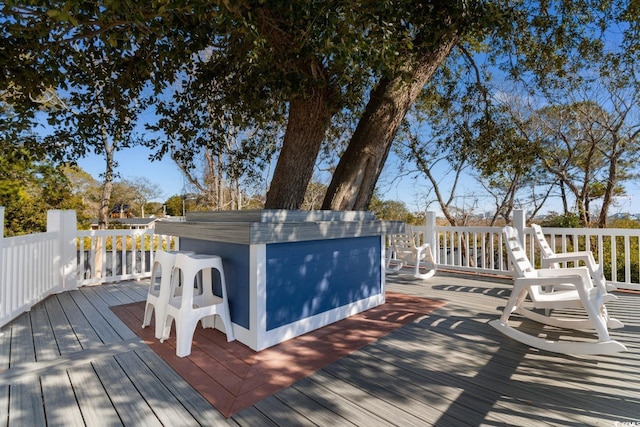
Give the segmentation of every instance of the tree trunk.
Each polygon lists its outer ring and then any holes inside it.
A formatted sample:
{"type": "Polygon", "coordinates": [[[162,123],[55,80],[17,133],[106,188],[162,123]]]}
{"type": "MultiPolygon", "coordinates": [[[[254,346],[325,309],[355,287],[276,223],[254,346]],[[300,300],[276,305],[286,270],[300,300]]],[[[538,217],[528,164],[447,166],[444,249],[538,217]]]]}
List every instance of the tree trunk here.
{"type": "Polygon", "coordinates": [[[616,135],[612,135],[613,141],[609,160],[608,177],[601,208],[598,219],[598,228],[607,228],[608,211],[613,199],[615,188],[618,183],[619,178],[618,175],[618,167],[622,150],[619,150],[619,139],[616,135]]]}
{"type": "Polygon", "coordinates": [[[232,204],[232,209],[239,210],[241,210],[243,205],[242,190],[238,180],[234,179],[233,183],[232,204]]]}
{"type": "Polygon", "coordinates": [[[413,156],[415,159],[418,170],[422,171],[431,183],[438,203],[445,217],[451,226],[457,226],[459,225],[455,216],[451,212],[449,206],[457,187],[461,173],[464,166],[461,162],[455,168],[455,178],[447,201],[445,200],[440,188],[439,182],[431,172],[431,166],[427,161],[424,156],[421,155],[415,141],[412,137],[409,146],[413,156]]]}
{"type": "MultiPolygon", "coordinates": [[[[590,218],[589,217],[589,201],[587,197],[585,197],[585,191],[583,186],[583,192],[578,194],[583,197],[577,197],[577,202],[576,200],[577,205],[576,207],[583,227],[589,227],[590,218]]],[[[586,183],[582,185],[587,185],[586,183]]]]}
{"type": "Polygon", "coordinates": [[[274,173],[265,203],[265,209],[299,209],[302,205],[307,187],[313,175],[316,160],[332,116],[335,112],[331,101],[330,90],[326,88],[313,88],[306,98],[295,98],[290,101],[288,122],[282,148],[275,168],[274,173]]]}
{"type": "Polygon", "coordinates": [[[102,189],[101,200],[98,215],[98,219],[99,229],[106,229],[108,224],[109,209],[110,199],[113,187],[114,161],[114,157],[113,148],[106,139],[104,142],[106,167],[105,172],[104,181],[102,189]]]}
{"type": "Polygon", "coordinates": [[[223,175],[224,173],[222,163],[223,162],[221,154],[218,154],[216,161],[216,194],[217,200],[216,205],[216,210],[224,210],[226,202],[225,200],[224,189],[223,175]]]}
{"type": "Polygon", "coordinates": [[[409,63],[406,68],[399,70],[392,78],[382,78],[372,93],[370,99],[347,148],[342,156],[334,173],[322,206],[323,209],[344,210],[367,210],[378,179],[388,155],[393,140],[404,117],[426,84],[449,53],[457,40],[457,36],[453,35],[448,40],[441,43],[439,48],[424,55],[417,61],[409,63]]]}
{"type": "MultiPolygon", "coordinates": [[[[105,153],[105,159],[106,163],[105,174],[98,216],[98,230],[107,230],[110,199],[113,186],[114,164],[114,146],[109,141],[106,129],[103,129],[103,141],[105,153]]],[[[103,237],[98,237],[95,241],[94,278],[102,277],[103,261],[102,255],[105,244],[103,237]]]]}
{"type": "Polygon", "coordinates": [[[560,179],[559,184],[561,193],[561,197],[563,209],[563,213],[566,217],[567,216],[569,212],[569,207],[568,202],[565,185],[563,181],[561,180],[560,179]]]}

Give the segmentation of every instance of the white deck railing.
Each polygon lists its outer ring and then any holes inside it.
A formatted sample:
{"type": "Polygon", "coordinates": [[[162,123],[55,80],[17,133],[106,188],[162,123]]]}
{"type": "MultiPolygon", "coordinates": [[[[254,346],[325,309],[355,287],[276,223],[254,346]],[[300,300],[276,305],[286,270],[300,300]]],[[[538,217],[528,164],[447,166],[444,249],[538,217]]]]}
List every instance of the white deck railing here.
{"type": "MultiPolygon", "coordinates": [[[[593,252],[596,261],[603,264],[604,272],[608,282],[613,284],[622,289],[640,290],[640,233],[640,229],[623,229],[561,228],[548,228],[543,229],[548,242],[557,253],[584,250],[593,252]]],[[[529,251],[531,251],[534,245],[532,229],[526,230],[529,251]]]]}
{"type": "MultiPolygon", "coordinates": [[[[471,273],[495,275],[501,276],[512,275],[500,227],[456,227],[435,225],[435,214],[427,213],[427,226],[411,227],[424,233],[425,239],[431,246],[438,268],[471,273]]],[[[640,247],[640,229],[632,229],[556,228],[545,228],[544,232],[551,247],[557,252],[564,252],[584,250],[592,251],[597,262],[602,263],[607,281],[622,289],[640,290],[640,251],[631,249],[640,247]]],[[[524,211],[515,211],[513,225],[518,230],[529,257],[534,265],[539,265],[540,256],[533,237],[533,230],[525,225],[524,211]]]]}
{"type": "MultiPolygon", "coordinates": [[[[47,233],[4,238],[4,208],[0,206],[0,328],[50,294],[86,285],[149,277],[154,251],[160,247],[167,250],[178,250],[178,238],[158,235],[152,230],[108,230],[78,231],[74,211],[49,211],[47,233]]],[[[428,213],[427,226],[415,227],[424,232],[425,241],[430,243],[439,268],[462,272],[503,276],[511,275],[500,227],[460,227],[436,226],[434,213],[428,213]]],[[[592,250],[597,261],[603,262],[606,279],[620,288],[640,290],[640,251],[631,249],[640,245],[640,229],[628,229],[544,228],[548,241],[557,252],[576,250],[592,250]]],[[[524,213],[518,210],[514,216],[514,225],[522,236],[530,258],[535,266],[539,258],[530,229],[524,226],[524,213]]]]}
{"type": "Polygon", "coordinates": [[[134,280],[150,277],[150,270],[153,259],[153,254],[159,247],[169,250],[176,249],[179,239],[155,234],[154,229],[136,230],[121,229],[119,230],[94,230],[77,232],[78,260],[77,276],[78,280],[78,286],[127,280],[134,280]]]}
{"type": "Polygon", "coordinates": [[[0,328],[40,301],[54,293],[75,289],[80,286],[124,280],[139,279],[150,277],[153,254],[160,247],[167,250],[177,250],[179,242],[177,238],[155,234],[153,230],[97,230],[89,231],[77,230],[75,211],[48,211],[47,232],[13,237],[4,237],[4,208],[0,206],[0,328]]]}
{"type": "Polygon", "coordinates": [[[28,310],[34,305],[51,294],[62,290],[61,282],[55,273],[57,269],[59,232],[49,232],[30,235],[20,236],[2,239],[0,266],[0,327],[14,318],[16,313],[21,313],[28,310]]]}
{"type": "Polygon", "coordinates": [[[460,271],[490,274],[510,274],[502,236],[500,228],[492,227],[435,227],[437,242],[435,253],[437,263],[442,267],[460,271]]]}

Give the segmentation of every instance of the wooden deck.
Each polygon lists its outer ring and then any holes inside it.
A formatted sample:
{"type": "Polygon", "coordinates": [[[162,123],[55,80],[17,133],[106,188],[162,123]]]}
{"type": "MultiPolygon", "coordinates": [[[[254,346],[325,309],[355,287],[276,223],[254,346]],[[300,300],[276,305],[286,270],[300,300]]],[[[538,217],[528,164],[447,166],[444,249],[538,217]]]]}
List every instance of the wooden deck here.
{"type": "Polygon", "coordinates": [[[172,370],[110,311],[107,307],[145,299],[145,282],[125,282],[86,288],[53,296],[2,329],[4,336],[0,337],[0,425],[18,426],[71,425],[243,425],[249,426],[282,425],[452,425],[554,425],[639,425],[640,413],[640,295],[619,293],[620,301],[607,305],[611,314],[624,322],[626,327],[611,334],[626,345],[630,351],[612,356],[562,356],[530,349],[501,335],[486,323],[498,317],[509,293],[510,283],[481,281],[439,274],[425,281],[391,276],[387,283],[389,291],[447,300],[448,305],[327,367],[226,420],[172,370]]]}

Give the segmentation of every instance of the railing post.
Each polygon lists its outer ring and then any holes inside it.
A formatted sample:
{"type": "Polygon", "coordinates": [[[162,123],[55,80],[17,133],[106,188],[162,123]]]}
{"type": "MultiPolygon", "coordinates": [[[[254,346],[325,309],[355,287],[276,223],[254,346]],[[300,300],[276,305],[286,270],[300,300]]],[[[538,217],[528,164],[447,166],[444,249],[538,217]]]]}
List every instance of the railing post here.
{"type": "MultiPolygon", "coordinates": [[[[4,217],[5,207],[1,206],[0,207],[0,261],[2,260],[3,255],[2,253],[4,245],[4,217]]],[[[0,263],[0,279],[2,276],[2,267],[3,263],[1,261],[0,263]]]]}
{"type": "Polygon", "coordinates": [[[59,232],[59,255],[58,272],[60,279],[62,290],[74,290],[78,288],[77,269],[77,248],[76,244],[77,232],[77,227],[76,212],[73,210],[49,210],[47,213],[47,232],[59,232]]]}
{"type": "MultiPolygon", "coordinates": [[[[4,251],[4,217],[5,207],[0,206],[0,290],[6,289],[6,285],[4,282],[4,274],[2,270],[2,266],[5,265],[3,261],[5,256],[4,251]]],[[[0,307],[0,316],[4,315],[3,311],[0,307]]],[[[3,333],[0,333],[0,337],[4,335],[3,333]]],[[[0,301],[0,305],[4,302],[0,301]]]]}
{"type": "Polygon", "coordinates": [[[433,255],[436,258],[435,263],[439,262],[440,248],[437,246],[438,242],[436,231],[436,213],[432,211],[427,211],[425,216],[426,222],[426,232],[424,238],[424,242],[429,244],[433,255]]]}
{"type": "Polygon", "coordinates": [[[513,226],[516,230],[519,238],[523,245],[526,245],[525,240],[525,236],[526,218],[525,211],[521,209],[515,209],[513,213],[513,226]]]}

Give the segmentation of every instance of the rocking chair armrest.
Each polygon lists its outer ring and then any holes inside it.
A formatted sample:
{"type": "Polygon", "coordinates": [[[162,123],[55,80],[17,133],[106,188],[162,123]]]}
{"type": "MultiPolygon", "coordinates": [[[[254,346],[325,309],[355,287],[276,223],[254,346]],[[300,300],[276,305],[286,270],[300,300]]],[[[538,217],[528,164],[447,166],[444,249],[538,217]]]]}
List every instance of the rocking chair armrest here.
{"type": "Polygon", "coordinates": [[[572,268],[554,269],[547,269],[537,270],[538,276],[538,280],[544,280],[546,279],[555,280],[555,283],[548,283],[557,285],[562,284],[573,284],[580,293],[584,292],[587,293],[591,291],[594,287],[588,267],[570,267],[572,268]]]}
{"type": "Polygon", "coordinates": [[[558,253],[551,257],[542,259],[542,265],[548,268],[548,265],[560,262],[577,261],[582,261],[589,266],[595,270],[599,269],[599,264],[597,264],[593,256],[592,252],[588,251],[580,251],[578,252],[574,252],[558,253]]]}
{"type": "Polygon", "coordinates": [[[581,266],[577,267],[571,267],[559,269],[542,269],[536,270],[538,278],[548,278],[553,277],[564,278],[570,276],[579,276],[584,278],[590,281],[591,279],[589,269],[585,266],[581,266]]]}
{"type": "Polygon", "coordinates": [[[574,285],[576,288],[584,286],[584,278],[580,275],[572,275],[541,277],[519,277],[514,279],[514,284],[518,287],[545,286],[564,285],[574,285]]]}

